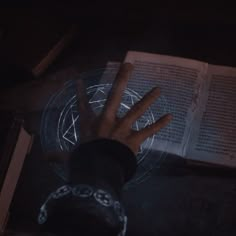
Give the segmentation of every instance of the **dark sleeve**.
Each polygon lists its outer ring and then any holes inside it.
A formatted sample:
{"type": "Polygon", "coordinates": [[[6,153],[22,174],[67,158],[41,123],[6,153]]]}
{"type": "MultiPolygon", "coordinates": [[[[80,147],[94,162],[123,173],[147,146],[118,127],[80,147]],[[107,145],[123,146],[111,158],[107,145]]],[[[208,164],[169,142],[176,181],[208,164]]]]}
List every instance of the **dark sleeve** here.
{"type": "Polygon", "coordinates": [[[70,179],[71,183],[85,183],[97,186],[101,188],[110,189],[108,190],[114,192],[119,195],[123,186],[134,174],[136,170],[136,158],[133,152],[125,145],[117,141],[106,139],[101,139],[80,145],[72,154],[70,162],[70,179]]]}
{"type": "Polygon", "coordinates": [[[41,211],[38,219],[44,226],[44,231],[55,233],[62,232],[66,233],[71,232],[85,233],[84,235],[96,233],[103,235],[116,235],[124,229],[125,221],[125,215],[121,198],[121,194],[122,188],[126,182],[130,180],[136,171],[136,157],[132,151],[125,145],[117,141],[106,139],[98,139],[78,146],[72,153],[69,164],[70,170],[70,182],[68,186],[63,186],[50,194],[45,204],[41,207],[41,211]],[[46,213],[46,219],[42,218],[46,213]]]}

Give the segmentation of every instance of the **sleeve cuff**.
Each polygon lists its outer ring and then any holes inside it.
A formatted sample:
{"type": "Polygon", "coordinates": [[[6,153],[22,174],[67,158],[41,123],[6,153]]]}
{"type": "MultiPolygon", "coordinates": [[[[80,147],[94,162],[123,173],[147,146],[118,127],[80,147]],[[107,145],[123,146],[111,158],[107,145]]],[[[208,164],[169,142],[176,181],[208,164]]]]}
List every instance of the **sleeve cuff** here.
{"type": "Polygon", "coordinates": [[[92,157],[96,156],[107,157],[114,159],[118,162],[124,171],[124,178],[125,182],[129,181],[132,178],[136,171],[137,163],[136,157],[132,150],[127,146],[124,144],[118,141],[109,139],[98,139],[80,145],[73,151],[72,156],[72,160],[75,156],[88,157],[92,157]]]}

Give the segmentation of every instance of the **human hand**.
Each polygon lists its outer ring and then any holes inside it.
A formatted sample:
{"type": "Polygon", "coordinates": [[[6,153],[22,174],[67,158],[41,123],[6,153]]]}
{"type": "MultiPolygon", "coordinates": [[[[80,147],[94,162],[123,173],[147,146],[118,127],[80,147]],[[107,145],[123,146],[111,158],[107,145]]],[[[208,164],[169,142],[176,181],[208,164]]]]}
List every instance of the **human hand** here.
{"type": "Polygon", "coordinates": [[[77,94],[79,102],[78,103],[79,115],[80,113],[79,121],[80,123],[79,128],[80,142],[82,143],[101,138],[113,139],[126,145],[136,154],[138,153],[140,145],[149,137],[157,132],[168,124],[172,118],[172,115],[168,114],[164,116],[154,123],[139,131],[132,130],[132,125],[137,119],[143,115],[148,108],[160,95],[160,90],[155,87],[130,109],[124,117],[120,118],[117,117],[117,112],[119,108],[124,90],[125,89],[129,78],[133,70],[133,65],[129,63],[126,63],[121,65],[120,69],[116,77],[104,107],[100,115],[96,116],[89,104],[85,88],[83,84],[82,80],[78,80],[77,85],[77,94]]]}

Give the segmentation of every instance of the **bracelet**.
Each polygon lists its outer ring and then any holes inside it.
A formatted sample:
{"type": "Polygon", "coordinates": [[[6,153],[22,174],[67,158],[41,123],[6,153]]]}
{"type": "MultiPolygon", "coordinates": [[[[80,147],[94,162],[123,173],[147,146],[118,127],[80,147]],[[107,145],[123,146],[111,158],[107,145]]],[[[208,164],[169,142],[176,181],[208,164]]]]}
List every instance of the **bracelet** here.
{"type": "Polygon", "coordinates": [[[42,206],[41,205],[40,211],[38,217],[38,224],[42,225],[43,224],[47,221],[48,216],[47,205],[50,201],[62,198],[69,195],[83,199],[91,198],[104,207],[114,208],[113,209],[118,218],[121,223],[123,223],[123,228],[119,235],[117,236],[124,236],[126,232],[127,222],[127,216],[125,216],[124,209],[119,201],[113,199],[113,198],[110,193],[107,192],[101,189],[98,189],[88,185],[80,184],[75,186],[65,185],[62,186],[55,191],[50,194],[42,206]]]}

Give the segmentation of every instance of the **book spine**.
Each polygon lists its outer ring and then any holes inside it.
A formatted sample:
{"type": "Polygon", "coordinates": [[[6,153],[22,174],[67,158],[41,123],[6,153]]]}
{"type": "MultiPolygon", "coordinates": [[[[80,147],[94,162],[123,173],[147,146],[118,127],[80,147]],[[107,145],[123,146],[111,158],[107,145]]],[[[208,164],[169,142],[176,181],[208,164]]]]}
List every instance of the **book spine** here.
{"type": "Polygon", "coordinates": [[[2,186],[0,194],[0,234],[4,232],[7,221],[9,214],[9,209],[15,190],[18,181],[23,165],[24,161],[29,149],[29,147],[31,144],[31,137],[24,129],[22,125],[19,128],[19,132],[15,132],[19,134],[17,134],[16,141],[14,142],[14,146],[12,151],[8,150],[9,154],[11,153],[10,161],[5,176],[2,186]]]}

